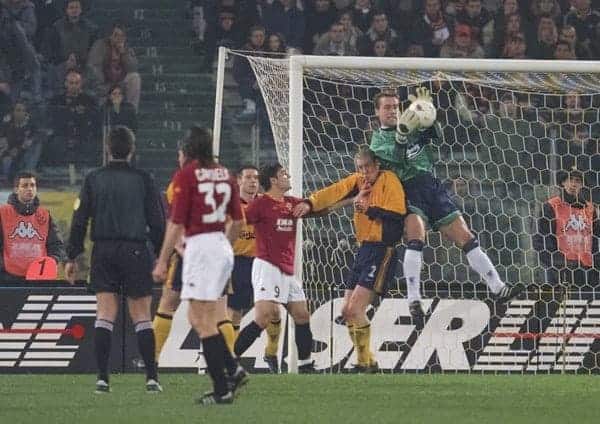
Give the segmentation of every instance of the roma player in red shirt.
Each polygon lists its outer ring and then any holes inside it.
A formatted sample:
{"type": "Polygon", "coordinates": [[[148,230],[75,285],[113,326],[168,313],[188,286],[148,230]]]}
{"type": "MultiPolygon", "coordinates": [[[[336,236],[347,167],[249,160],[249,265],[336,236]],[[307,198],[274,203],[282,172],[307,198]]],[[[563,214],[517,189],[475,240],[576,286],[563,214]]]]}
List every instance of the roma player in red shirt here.
{"type": "Polygon", "coordinates": [[[293,214],[294,207],[304,199],[284,195],[291,188],[290,177],[279,163],[262,168],[260,174],[260,182],[266,193],[254,200],[246,209],[246,222],[253,225],[256,237],[256,255],[252,269],[252,283],[254,292],[255,320],[241,331],[235,345],[235,354],[240,357],[259,336],[272,320],[276,320],[279,315],[279,303],[284,305],[294,320],[298,358],[299,372],[313,372],[315,363],[311,360],[312,334],[310,327],[310,315],[307,308],[306,297],[301,284],[294,276],[294,263],[297,219],[293,214]]]}
{"type": "Polygon", "coordinates": [[[224,371],[227,358],[233,360],[217,327],[217,321],[220,316],[217,309],[217,302],[223,295],[233,267],[233,253],[232,244],[237,238],[243,223],[237,182],[227,169],[215,163],[213,159],[211,132],[203,128],[193,127],[186,142],[190,147],[190,155],[194,160],[175,175],[173,187],[173,202],[164,242],[153,275],[156,281],[165,281],[168,262],[176,244],[185,233],[185,247],[183,261],[181,300],[189,300],[189,321],[201,339],[208,371],[213,381],[214,391],[201,397],[199,403],[205,405],[217,403],[232,403],[235,382],[226,378],[224,371]],[[227,214],[233,220],[226,233],[225,225],[227,214]]]}

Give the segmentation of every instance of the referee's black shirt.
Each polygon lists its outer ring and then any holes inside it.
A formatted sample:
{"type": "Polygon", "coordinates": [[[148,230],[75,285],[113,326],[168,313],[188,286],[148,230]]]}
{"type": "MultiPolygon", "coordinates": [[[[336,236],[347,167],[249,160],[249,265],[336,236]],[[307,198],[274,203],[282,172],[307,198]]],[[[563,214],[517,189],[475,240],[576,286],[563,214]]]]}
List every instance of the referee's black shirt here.
{"type": "Polygon", "coordinates": [[[160,196],[150,175],[144,171],[133,168],[128,162],[116,160],[103,167],[93,171],[85,177],[79,198],[75,203],[67,252],[69,259],[74,259],[83,252],[88,220],[91,218],[91,238],[93,242],[106,240],[146,242],[149,238],[158,254],[163,240],[165,229],[165,214],[160,196]]]}

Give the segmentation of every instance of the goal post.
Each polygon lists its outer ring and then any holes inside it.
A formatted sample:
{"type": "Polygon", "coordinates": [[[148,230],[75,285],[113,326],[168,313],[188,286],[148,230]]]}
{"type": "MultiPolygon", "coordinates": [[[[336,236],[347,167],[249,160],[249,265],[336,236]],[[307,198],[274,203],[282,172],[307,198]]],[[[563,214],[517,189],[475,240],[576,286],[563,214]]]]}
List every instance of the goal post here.
{"type": "MultiPolygon", "coordinates": [[[[246,57],[254,71],[266,108],[279,161],[290,170],[293,196],[303,196],[354,172],[352,156],[358,146],[369,142],[371,132],[377,127],[372,104],[373,96],[383,88],[395,87],[405,108],[407,95],[423,84],[433,92],[443,130],[442,141],[434,147],[435,175],[448,184],[456,203],[506,283],[523,282],[536,289],[508,305],[496,305],[477,275],[470,271],[461,250],[441,238],[439,233],[429,232],[424,253],[423,292],[431,317],[423,332],[416,332],[409,322],[401,265],[389,295],[375,304],[368,314],[372,324],[372,345],[382,369],[392,372],[466,371],[471,372],[599,372],[595,340],[600,337],[600,324],[593,319],[600,307],[594,287],[575,284],[566,296],[544,287],[541,275],[544,267],[531,242],[542,202],[557,192],[555,173],[575,165],[596,185],[599,176],[586,148],[600,137],[600,64],[589,61],[573,61],[295,56],[274,58],[231,51],[227,53],[246,57]],[[587,334],[591,339],[572,335],[587,334]]],[[[351,266],[356,246],[352,224],[352,211],[346,208],[323,217],[306,220],[299,225],[296,272],[303,282],[311,309],[317,367],[333,372],[347,372],[355,358],[340,312],[344,278],[351,266]]],[[[287,352],[295,350],[292,342],[287,352]]]]}

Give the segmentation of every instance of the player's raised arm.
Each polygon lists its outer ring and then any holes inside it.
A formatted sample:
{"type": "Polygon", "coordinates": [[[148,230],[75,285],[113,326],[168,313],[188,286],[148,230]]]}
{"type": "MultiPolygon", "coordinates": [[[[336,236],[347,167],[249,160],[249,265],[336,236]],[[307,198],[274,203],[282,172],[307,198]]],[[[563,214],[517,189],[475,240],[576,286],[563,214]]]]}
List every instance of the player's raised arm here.
{"type": "Polygon", "coordinates": [[[359,193],[358,182],[358,174],[353,174],[341,180],[311,194],[308,199],[305,199],[295,207],[293,212],[295,217],[301,217],[318,216],[323,215],[334,209],[346,206],[352,203],[354,198],[359,193]]]}

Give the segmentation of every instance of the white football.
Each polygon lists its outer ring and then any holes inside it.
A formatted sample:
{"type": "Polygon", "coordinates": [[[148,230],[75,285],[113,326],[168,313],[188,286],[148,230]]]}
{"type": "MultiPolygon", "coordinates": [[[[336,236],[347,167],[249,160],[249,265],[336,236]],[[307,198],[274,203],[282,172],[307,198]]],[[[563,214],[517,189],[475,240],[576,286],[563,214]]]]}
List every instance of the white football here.
{"type": "Polygon", "coordinates": [[[428,128],[432,126],[436,119],[436,111],[435,106],[431,102],[424,100],[416,100],[409,105],[409,109],[413,111],[417,114],[421,128],[428,128]]]}

